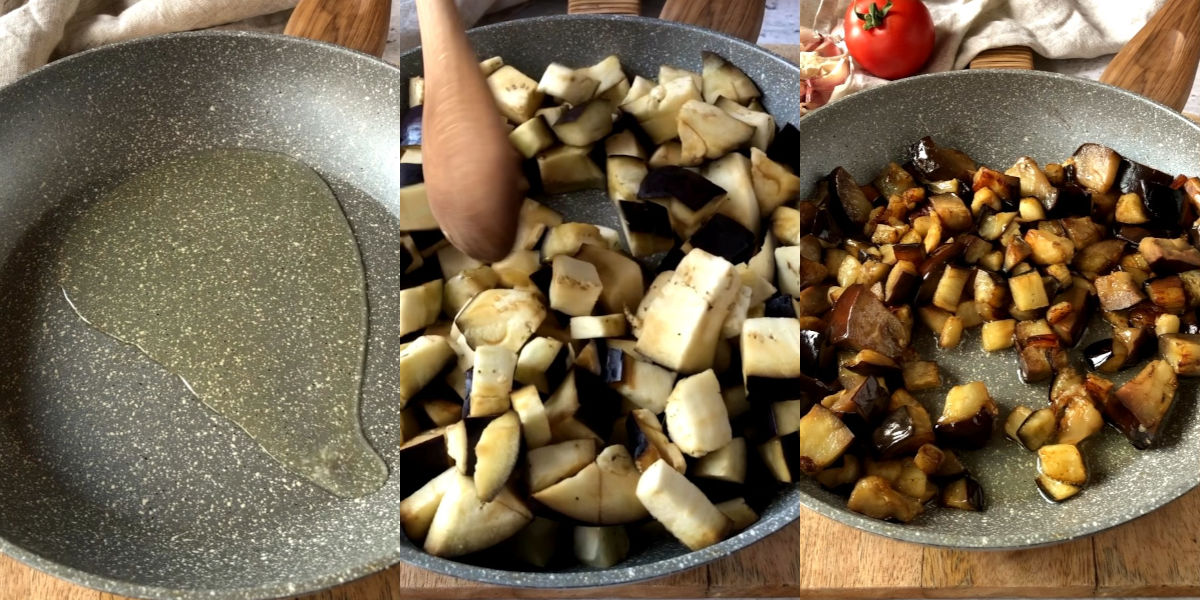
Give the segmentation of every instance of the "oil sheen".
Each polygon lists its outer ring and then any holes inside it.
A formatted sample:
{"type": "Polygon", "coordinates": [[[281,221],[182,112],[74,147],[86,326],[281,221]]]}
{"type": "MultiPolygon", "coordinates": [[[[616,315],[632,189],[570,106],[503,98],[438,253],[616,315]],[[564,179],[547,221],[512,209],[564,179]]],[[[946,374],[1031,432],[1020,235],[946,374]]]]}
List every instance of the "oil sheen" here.
{"type": "Polygon", "coordinates": [[[388,468],[363,435],[358,415],[367,333],[367,304],[363,263],[349,223],[331,189],[314,170],[285,155],[249,150],[215,150],[178,158],[129,179],[88,207],[71,227],[60,247],[60,281],[66,296],[80,316],[98,330],[137,348],[178,377],[200,401],[244,430],[286,468],[340,497],[361,497],[382,487],[388,468]]]}

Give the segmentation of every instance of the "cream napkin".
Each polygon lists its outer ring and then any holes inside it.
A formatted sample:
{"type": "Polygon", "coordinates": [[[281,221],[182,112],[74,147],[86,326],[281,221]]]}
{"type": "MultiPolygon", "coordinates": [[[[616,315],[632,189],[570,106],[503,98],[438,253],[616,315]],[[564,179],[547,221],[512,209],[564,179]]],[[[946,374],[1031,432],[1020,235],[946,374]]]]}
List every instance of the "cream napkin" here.
{"type": "MultiPolygon", "coordinates": [[[[292,8],[298,0],[0,0],[0,87],[54,58],[109,43],[150,35],[225,25],[230,28],[281,31],[286,20],[283,15],[273,14],[292,8]],[[264,15],[275,16],[255,19],[264,15]]],[[[412,0],[393,0],[392,32],[385,58],[396,60],[401,47],[392,41],[398,37],[404,10],[412,0]]]]}

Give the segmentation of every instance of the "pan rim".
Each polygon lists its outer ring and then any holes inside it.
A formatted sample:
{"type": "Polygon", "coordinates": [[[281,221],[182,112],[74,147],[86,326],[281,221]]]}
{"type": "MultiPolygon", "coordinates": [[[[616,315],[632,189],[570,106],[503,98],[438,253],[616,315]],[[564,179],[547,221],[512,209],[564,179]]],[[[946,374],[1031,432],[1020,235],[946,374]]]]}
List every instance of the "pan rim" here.
{"type": "MultiPolygon", "coordinates": [[[[989,551],[1007,551],[1045,547],[1081,539],[1136,521],[1167,506],[1200,486],[1200,473],[1195,473],[1183,482],[1163,487],[1163,493],[1155,495],[1145,511],[1130,517],[1091,524],[1057,537],[1053,535],[1039,536],[1026,543],[1019,543],[1014,539],[1000,538],[999,543],[989,543],[986,537],[970,536],[923,529],[872,519],[826,502],[806,490],[800,490],[799,501],[804,507],[834,521],[876,536],[938,548],[989,551]]],[[[1162,115],[1182,124],[1200,139],[1200,125],[1172,108],[1128,90],[1093,80],[1057,73],[1033,70],[960,70],[919,75],[858,92],[838,102],[828,104],[803,115],[796,125],[804,133],[804,127],[828,126],[823,123],[813,123],[831,112],[828,108],[842,106],[841,110],[853,110],[855,106],[878,101],[885,94],[897,90],[897,86],[928,86],[932,80],[960,79],[977,80],[1000,79],[1025,81],[1051,80],[1088,89],[1102,94],[1117,95],[1144,105],[1162,115]]]]}

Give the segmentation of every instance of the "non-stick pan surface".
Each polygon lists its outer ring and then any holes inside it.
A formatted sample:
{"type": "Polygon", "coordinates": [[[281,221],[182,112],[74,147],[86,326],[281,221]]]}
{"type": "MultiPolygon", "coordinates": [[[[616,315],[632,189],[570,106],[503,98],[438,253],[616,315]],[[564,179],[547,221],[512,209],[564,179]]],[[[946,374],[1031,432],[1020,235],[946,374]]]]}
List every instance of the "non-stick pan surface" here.
{"type": "MultiPolygon", "coordinates": [[[[912,78],[856,94],[822,108],[800,119],[802,176],[806,189],[837,166],[844,166],[861,183],[869,182],[888,161],[902,162],[906,146],[928,134],[940,144],[961,149],[981,163],[1003,170],[1025,154],[1042,164],[1064,160],[1083,142],[1099,142],[1134,160],[1173,174],[1200,175],[1200,128],[1176,112],[1129,92],[1086,80],[1039,72],[1007,71],[961,71],[912,78]]],[[[1182,378],[1179,394],[1158,448],[1136,451],[1121,434],[1108,428],[1083,447],[1091,479],[1081,494],[1058,506],[1042,499],[1035,484],[1035,457],[997,433],[986,450],[964,453],[964,461],[985,488],[988,506],[981,514],[951,510],[929,511],[910,524],[886,523],[847,511],[844,501],[806,479],[800,484],[803,505],[849,525],[897,539],[947,546],[1000,549],[1049,544],[1088,535],[1148,513],[1194,488],[1200,480],[1200,393],[1194,379],[1182,378]]],[[[1041,407],[1048,402],[1048,384],[1026,385],[1017,380],[1015,358],[1011,351],[983,352],[976,329],[953,350],[938,350],[928,335],[917,340],[922,355],[942,366],[943,387],[921,396],[934,415],[939,413],[948,386],[975,380],[984,380],[1006,416],[1014,405],[1041,407]]],[[[1111,335],[1105,325],[1093,323],[1080,346],[1111,335]]],[[[1119,381],[1129,379],[1138,369],[1129,369],[1119,381]]]]}
{"type": "MultiPolygon", "coordinates": [[[[704,29],[654,19],[606,16],[559,16],[501,23],[472,30],[469,35],[479,57],[498,56],[535,79],[551,61],[573,66],[591,65],[612,54],[618,55],[627,74],[656,78],[660,64],[671,64],[699,72],[702,50],[717,52],[745,71],[764,91],[764,105],[781,123],[794,122],[799,118],[800,82],[798,69],[785,60],[751,44],[704,29]]],[[[436,571],[478,581],[530,587],[579,587],[626,583],[680,571],[724,556],[767,536],[797,518],[799,507],[795,489],[780,494],[764,511],[759,522],[736,536],[700,551],[690,552],[679,543],[661,543],[635,554],[615,568],[603,570],[582,569],[555,573],[515,572],[477,566],[430,556],[406,540],[400,554],[404,561],[436,571]]],[[[548,203],[571,219],[617,226],[616,215],[605,193],[595,190],[548,199],[548,203]]],[[[401,55],[399,66],[406,75],[422,72],[420,50],[401,55]]]]}
{"type": "Polygon", "coordinates": [[[371,329],[361,410],[367,438],[388,459],[394,459],[399,436],[394,398],[396,351],[379,332],[397,327],[398,245],[395,218],[385,201],[398,198],[400,71],[380,61],[332,46],[283,36],[210,33],[172,35],[108,47],[59,61],[0,91],[0,550],[46,572],[92,587],[131,596],[165,598],[257,598],[281,596],[326,587],[382,569],[398,560],[401,542],[396,477],[377,493],[358,500],[340,500],[284,470],[236,426],[206,409],[178,380],[137,351],[85,325],[68,307],[46,260],[64,230],[85,205],[122,180],[165,159],[209,148],[243,147],[285,153],[310,165],[332,185],[355,231],[367,269],[371,329]]]}

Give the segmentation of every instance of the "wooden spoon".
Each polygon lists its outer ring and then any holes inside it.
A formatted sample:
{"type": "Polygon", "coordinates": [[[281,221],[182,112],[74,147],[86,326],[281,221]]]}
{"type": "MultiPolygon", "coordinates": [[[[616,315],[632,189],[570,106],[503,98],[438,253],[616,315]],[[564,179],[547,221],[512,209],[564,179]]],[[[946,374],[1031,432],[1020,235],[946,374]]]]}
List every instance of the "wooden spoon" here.
{"type": "Polygon", "coordinates": [[[1184,108],[1192,88],[1200,58],[1200,0],[1169,0],[1113,59],[1102,74],[1100,81],[1135,92],[1180,111],[1184,108]]]}
{"type": "Polygon", "coordinates": [[[509,142],[492,95],[481,73],[476,56],[467,39],[453,0],[418,0],[416,4],[420,23],[425,83],[422,145],[425,186],[431,210],[449,241],[468,255],[481,260],[496,261],[508,254],[514,242],[519,211],[523,198],[519,156],[509,142]]]}
{"type": "Polygon", "coordinates": [[[387,40],[391,6],[391,0],[300,0],[289,19],[284,32],[290,35],[329,42],[376,56],[382,56],[387,40]]]}

